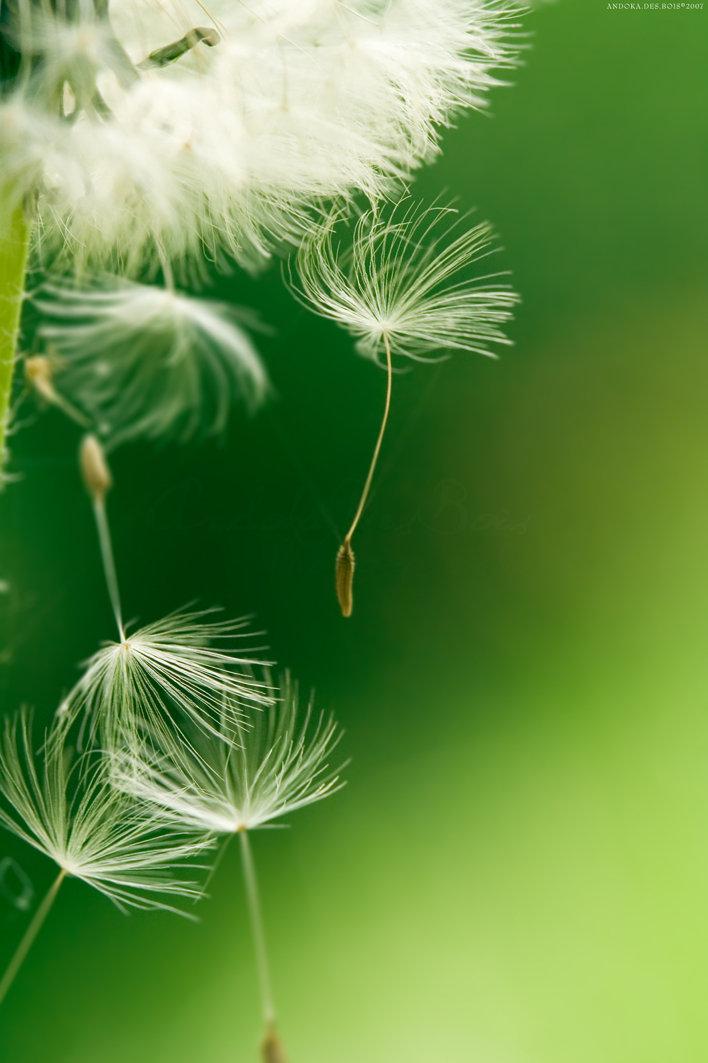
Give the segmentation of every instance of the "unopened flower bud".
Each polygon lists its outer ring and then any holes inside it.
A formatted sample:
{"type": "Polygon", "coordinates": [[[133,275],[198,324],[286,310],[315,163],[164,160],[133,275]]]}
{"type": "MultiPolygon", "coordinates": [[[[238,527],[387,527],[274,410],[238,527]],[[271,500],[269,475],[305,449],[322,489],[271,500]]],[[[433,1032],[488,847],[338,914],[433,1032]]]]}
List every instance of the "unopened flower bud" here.
{"type": "Polygon", "coordinates": [[[79,460],[82,476],[86,487],[95,502],[101,502],[107,492],[112,486],[113,482],[102,445],[96,436],[88,433],[83,439],[80,447],[79,460]]]}

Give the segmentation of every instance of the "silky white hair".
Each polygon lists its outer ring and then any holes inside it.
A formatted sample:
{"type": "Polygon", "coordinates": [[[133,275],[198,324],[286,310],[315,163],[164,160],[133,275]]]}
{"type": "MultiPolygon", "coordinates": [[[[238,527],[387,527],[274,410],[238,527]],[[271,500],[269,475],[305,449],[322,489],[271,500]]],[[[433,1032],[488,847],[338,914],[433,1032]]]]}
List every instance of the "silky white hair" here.
{"type": "Polygon", "coordinates": [[[359,352],[378,361],[387,341],[392,354],[422,361],[431,352],[455,349],[490,355],[489,345],[510,343],[499,327],[509,320],[518,298],[497,272],[471,276],[469,269],[496,251],[492,228],[485,222],[456,234],[455,212],[450,208],[423,208],[408,199],[391,208],[373,208],[360,215],[349,240],[337,225],[341,213],[334,209],[323,224],[312,228],[303,241],[296,259],[298,281],[290,280],[293,291],[317,313],[338,323],[356,337],[359,352]]]}
{"type": "Polygon", "coordinates": [[[254,638],[246,619],[221,621],[207,619],[213,610],[175,613],[127,634],[121,642],[107,642],[86,663],[83,675],[58,708],[56,729],[59,735],[66,734],[80,720],[79,744],[83,747],[99,742],[105,750],[129,743],[143,724],[155,735],[194,723],[217,734],[237,731],[246,705],[268,706],[274,698],[262,673],[264,662],[247,651],[254,638]],[[224,698],[230,711],[224,712],[224,698]]]}
{"type": "Polygon", "coordinates": [[[38,333],[46,349],[52,352],[53,382],[59,393],[80,410],[110,447],[137,438],[186,441],[198,435],[218,435],[224,431],[232,403],[240,401],[251,412],[264,402],[270,387],[266,370],[252,341],[239,321],[258,326],[256,319],[246,311],[160,288],[106,277],[89,287],[46,285],[34,301],[44,317],[38,333]]]}
{"type": "Polygon", "coordinates": [[[108,15],[98,15],[91,0],[81,0],[71,20],[24,0],[17,0],[13,31],[15,45],[25,58],[12,89],[0,102],[0,151],[6,192],[37,199],[45,242],[52,246],[52,235],[69,248],[77,268],[87,261],[130,275],[159,250],[170,259],[226,252],[248,266],[259,263],[285,241],[297,241],[322,201],[362,192],[374,199],[390,191],[391,184],[437,153],[439,132],[461,109],[485,107],[487,90],[498,82],[492,71],[513,67],[518,48],[514,32],[519,9],[505,0],[353,0],[348,5],[334,0],[215,0],[206,7],[197,0],[113,0],[108,15]]]}
{"type": "Polygon", "coordinates": [[[181,837],[165,828],[165,824],[150,807],[120,792],[111,784],[108,759],[98,754],[87,755],[71,770],[67,748],[51,739],[44,746],[42,766],[38,768],[33,750],[31,719],[26,711],[6,720],[0,745],[0,824],[54,861],[61,870],[99,890],[121,908],[173,908],[159,899],[159,894],[197,899],[202,891],[196,883],[171,877],[168,873],[212,844],[203,832],[181,837]]]}
{"type": "Polygon", "coordinates": [[[198,718],[192,717],[185,736],[169,731],[154,732],[149,726],[142,728],[140,745],[115,750],[113,782],[122,790],[161,811],[167,821],[179,828],[217,834],[231,834],[264,826],[299,809],[324,799],[342,786],[338,771],[331,768],[328,759],[343,734],[332,717],[314,717],[312,702],[301,713],[296,685],[285,675],[270,706],[244,705],[233,729],[234,712],[224,698],[222,731],[198,726],[198,718]]]}

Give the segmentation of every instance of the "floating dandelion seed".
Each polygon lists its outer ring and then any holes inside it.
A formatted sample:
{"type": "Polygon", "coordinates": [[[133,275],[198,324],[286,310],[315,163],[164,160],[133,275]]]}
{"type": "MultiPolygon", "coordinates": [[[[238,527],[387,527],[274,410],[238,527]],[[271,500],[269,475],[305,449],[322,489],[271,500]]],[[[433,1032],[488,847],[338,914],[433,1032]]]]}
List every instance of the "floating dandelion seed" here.
{"type": "Polygon", "coordinates": [[[192,725],[186,729],[187,743],[182,734],[162,729],[154,734],[149,724],[142,732],[142,752],[131,750],[116,755],[120,769],[116,776],[117,784],[133,795],[164,810],[169,820],[214,834],[232,834],[257,828],[328,796],[342,786],[337,773],[329,770],[327,759],[342,736],[334,720],[321,716],[312,728],[312,704],[300,718],[297,689],[287,676],[268,707],[233,705],[224,697],[218,730],[211,723],[202,727],[196,714],[192,714],[192,725]]]}
{"type": "MultiPolygon", "coordinates": [[[[282,1063],[285,1051],[277,1034],[249,830],[328,795],[340,784],[324,763],[339,734],[331,722],[297,728],[295,698],[287,683],[279,705],[258,662],[231,650],[212,650],[211,640],[238,635],[238,626],[204,623],[204,614],[179,614],[129,635],[123,625],[104,503],[111,480],[99,436],[109,448],[138,435],[152,439],[219,432],[235,395],[254,407],[266,393],[266,377],[249,339],[220,309],[176,294],[170,281],[170,262],[185,268],[204,255],[221,267],[229,255],[251,268],[308,232],[324,201],[348,202],[357,191],[376,201],[437,152],[439,131],[461,108],[482,106],[494,69],[512,66],[515,7],[498,0],[271,0],[215,0],[208,13],[200,2],[148,4],[135,0],[73,0],[69,5],[10,0],[0,6],[0,200],[12,238],[0,250],[8,265],[0,303],[9,307],[0,324],[0,452],[10,394],[27,247],[34,227],[43,261],[83,277],[107,268],[133,278],[160,264],[169,290],[98,284],[82,292],[46,288],[39,307],[52,319],[42,330],[48,353],[27,369],[36,392],[94,432],[81,443],[82,470],[94,507],[120,640],[97,653],[64,704],[46,746],[48,772],[69,771],[60,755],[67,730],[83,714],[90,738],[113,748],[112,770],[135,788],[149,784],[161,794],[150,802],[156,818],[178,824],[188,811],[203,834],[206,820],[221,817],[223,834],[239,834],[264,1005],[263,1061],[282,1063]]],[[[63,816],[78,854],[95,855],[93,869],[110,867],[110,833],[102,835],[105,773],[92,776],[93,752],[77,774],[91,794],[73,806],[31,772],[29,738],[3,746],[10,792],[30,795],[15,803],[20,830],[24,808],[63,816]],[[11,751],[20,748],[23,771],[13,774],[11,751]]],[[[387,363],[386,410],[360,504],[337,560],[337,583],[342,611],[351,614],[354,559],[350,541],[368,496],[388,417],[393,355],[420,357],[440,346],[431,303],[427,334],[407,335],[407,350],[395,348],[406,329],[383,316],[376,327],[343,321],[359,336],[361,351],[387,363]]],[[[21,949],[30,943],[65,876],[88,867],[63,860],[59,877],[35,917],[21,949]]]]}
{"type": "Polygon", "coordinates": [[[240,400],[252,411],[264,401],[269,389],[266,371],[248,334],[236,323],[239,317],[258,327],[252,314],[155,287],[126,282],[112,277],[109,282],[78,290],[48,285],[34,302],[49,320],[40,329],[40,336],[55,355],[41,364],[44,373],[35,376],[43,385],[42,395],[52,401],[52,393],[90,419],[99,435],[112,447],[138,437],[152,439],[176,437],[183,442],[199,433],[213,436],[224,431],[231,403],[240,400]]]}
{"type": "Polygon", "coordinates": [[[84,717],[83,732],[87,727],[91,742],[99,732],[105,747],[123,744],[141,723],[148,725],[153,733],[169,735],[172,723],[180,730],[189,719],[219,735],[222,729],[233,734],[240,726],[239,721],[245,705],[268,706],[273,699],[267,681],[258,677],[257,671],[264,662],[244,653],[246,648],[240,640],[253,640],[253,633],[246,631],[248,620],[206,621],[216,610],[177,612],[134,632],[127,632],[123,640],[105,644],[87,663],[85,672],[59,708],[59,729],[62,734],[80,717],[84,717]],[[228,703],[228,712],[224,713],[224,698],[228,703]]]}
{"type": "Polygon", "coordinates": [[[329,768],[328,759],[342,735],[334,720],[320,716],[312,728],[312,703],[299,720],[297,689],[286,676],[276,701],[266,709],[247,708],[234,733],[230,733],[234,714],[225,703],[222,733],[190,727],[186,744],[179,735],[162,730],[158,736],[143,728],[143,748],[115,751],[114,783],[122,790],[161,811],[167,821],[178,828],[239,837],[261,990],[265,1031],[262,1047],[263,1059],[271,1062],[285,1059],[282,1044],[276,1030],[276,1020],[256,874],[247,832],[331,795],[343,785],[337,772],[329,768]]]}
{"type": "Polygon", "coordinates": [[[493,229],[485,222],[454,236],[455,229],[466,219],[450,207],[426,207],[404,200],[385,214],[385,208],[373,207],[357,220],[350,243],[344,247],[334,239],[342,211],[333,211],[322,226],[313,226],[302,244],[296,260],[300,284],[294,288],[317,313],[338,323],[358,339],[357,351],[380,362],[389,344],[392,354],[423,360],[428,352],[455,349],[490,355],[489,343],[510,344],[499,327],[509,321],[518,297],[508,284],[498,283],[499,272],[449,283],[459,272],[495,252],[493,229]]]}
{"type": "Polygon", "coordinates": [[[494,252],[492,228],[485,222],[453,238],[456,223],[439,231],[439,223],[454,213],[450,208],[423,208],[397,205],[387,217],[376,206],[358,219],[349,245],[344,248],[335,243],[335,231],[342,212],[334,209],[322,226],[313,228],[301,245],[296,261],[299,283],[290,282],[296,294],[322,316],[332,319],[357,338],[356,350],[378,362],[384,361],[387,371],[387,388],[382,422],[366,480],[355,515],[336,557],[335,586],[342,614],[350,617],[353,605],[352,589],[355,559],[350,543],[368,498],[390,411],[394,355],[427,362],[431,352],[454,349],[490,355],[489,343],[510,344],[499,327],[509,320],[518,296],[494,274],[454,281],[455,275],[494,252]]]}
{"type": "Polygon", "coordinates": [[[62,742],[50,737],[44,748],[44,765],[38,770],[32,747],[31,720],[25,712],[6,722],[0,745],[0,793],[5,803],[0,803],[0,824],[53,860],[60,872],[38,910],[0,983],[0,1001],[4,998],[52,905],[64,878],[78,878],[103,893],[124,911],[128,907],[177,910],[159,899],[159,894],[197,899],[202,891],[195,883],[170,877],[168,869],[179,866],[212,843],[205,835],[180,836],[165,829],[165,822],[150,808],[111,786],[107,759],[98,755],[82,758],[72,771],[69,764],[70,757],[62,742]]]}
{"type": "Polygon", "coordinates": [[[123,620],[119,588],[104,498],[113,483],[102,445],[96,437],[90,434],[83,437],[79,452],[79,462],[85,485],[91,496],[107,588],[119,633],[119,641],[106,643],[86,664],[86,671],[59,708],[57,734],[63,738],[79,717],[84,716],[78,741],[81,746],[87,727],[90,746],[99,734],[106,749],[129,742],[142,723],[148,725],[156,733],[168,732],[170,725],[192,720],[205,727],[233,729],[238,725],[242,704],[271,705],[272,697],[267,684],[256,672],[268,663],[241,653],[243,639],[253,639],[253,633],[243,631],[249,620],[217,621],[204,620],[218,610],[178,611],[135,632],[127,632],[123,620]],[[224,699],[228,699],[229,713],[224,712],[224,699]]]}
{"type": "Polygon", "coordinates": [[[204,840],[178,844],[164,830],[155,841],[159,821],[154,811],[116,790],[110,783],[105,759],[99,755],[83,762],[81,772],[71,771],[67,751],[51,741],[47,742],[43,768],[38,772],[32,749],[31,720],[26,712],[6,721],[0,748],[0,792],[12,810],[0,807],[0,823],[52,859],[67,876],[79,878],[105,894],[119,906],[128,905],[142,908],[165,907],[162,903],[142,893],[162,892],[193,897],[201,894],[195,885],[163,878],[161,871],[204,848],[204,840]],[[77,776],[76,792],[72,794],[72,776],[77,776]]]}

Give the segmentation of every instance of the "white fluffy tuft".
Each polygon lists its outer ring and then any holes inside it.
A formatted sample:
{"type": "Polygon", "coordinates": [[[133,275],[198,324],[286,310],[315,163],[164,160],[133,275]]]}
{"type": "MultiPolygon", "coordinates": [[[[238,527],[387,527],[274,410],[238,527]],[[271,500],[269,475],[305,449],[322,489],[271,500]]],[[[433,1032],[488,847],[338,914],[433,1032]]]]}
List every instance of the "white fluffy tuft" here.
{"type": "Polygon", "coordinates": [[[54,382],[58,391],[87,416],[110,447],[134,438],[157,439],[176,438],[183,442],[197,435],[218,435],[225,429],[231,404],[239,399],[252,411],[264,401],[269,389],[267,373],[248,334],[236,322],[239,310],[158,288],[115,280],[112,285],[95,285],[92,289],[46,286],[34,302],[46,317],[39,334],[53,356],[54,382]]]}
{"type": "Polygon", "coordinates": [[[438,151],[438,130],[464,108],[486,106],[486,93],[498,82],[492,71],[513,67],[518,47],[513,37],[519,9],[506,0],[400,0],[255,0],[247,4],[216,0],[207,9],[196,0],[147,4],[142,0],[112,0],[107,18],[95,15],[93,2],[78,3],[73,21],[20,4],[23,14],[13,29],[17,47],[28,57],[15,88],[0,104],[0,144],[5,176],[21,195],[37,197],[46,240],[53,235],[69,248],[76,265],[113,263],[121,272],[136,271],[161,248],[171,260],[198,253],[205,246],[214,257],[226,252],[247,265],[261,260],[285,241],[297,240],[321,201],[361,192],[376,198],[438,151]],[[220,38],[211,48],[193,36],[181,55],[175,45],[205,23],[220,38]],[[172,46],[173,61],[150,60],[172,46]]]}
{"type": "Polygon", "coordinates": [[[343,246],[337,233],[338,211],[333,211],[322,225],[311,229],[297,254],[298,285],[293,285],[294,291],[319,314],[333,320],[358,338],[357,348],[363,355],[378,359],[388,341],[392,354],[419,360],[432,351],[455,349],[490,355],[489,343],[510,343],[499,328],[511,318],[511,308],[519,301],[509,285],[497,281],[499,274],[466,275],[468,268],[494,252],[492,228],[485,222],[454,236],[455,225],[443,225],[455,212],[447,208],[421,209],[405,200],[391,210],[374,208],[359,217],[350,240],[343,246]]]}
{"type": "Polygon", "coordinates": [[[122,909],[128,906],[146,909],[171,907],[156,898],[160,894],[197,898],[202,894],[196,883],[171,878],[168,871],[204,849],[211,842],[203,835],[185,839],[167,831],[154,810],[116,790],[110,783],[107,759],[94,755],[76,766],[82,770],[70,770],[68,752],[61,744],[49,743],[45,747],[43,767],[38,770],[34,755],[30,722],[27,712],[6,721],[0,744],[0,791],[5,803],[0,803],[0,824],[52,859],[66,874],[78,878],[105,894],[122,909]]]}
{"type": "MultiPolygon", "coordinates": [[[[312,704],[300,718],[297,690],[287,676],[272,706],[260,710],[254,706],[246,708],[236,733],[229,735],[224,726],[221,736],[200,727],[190,728],[188,743],[174,733],[144,731],[140,749],[115,753],[114,783],[120,788],[163,812],[167,821],[183,829],[200,830],[215,834],[229,834],[254,829],[327,797],[342,786],[336,771],[329,769],[328,758],[342,735],[334,720],[321,717],[311,728],[312,704]]],[[[224,725],[231,719],[227,713],[224,725]]]]}

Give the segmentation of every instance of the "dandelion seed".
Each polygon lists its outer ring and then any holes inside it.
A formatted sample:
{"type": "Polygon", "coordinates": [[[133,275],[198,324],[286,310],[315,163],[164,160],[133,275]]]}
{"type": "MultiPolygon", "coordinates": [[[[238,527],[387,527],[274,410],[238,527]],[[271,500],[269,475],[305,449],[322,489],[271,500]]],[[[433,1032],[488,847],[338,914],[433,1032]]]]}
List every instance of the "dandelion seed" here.
{"type": "Polygon", "coordinates": [[[266,684],[274,695],[269,706],[240,702],[237,707],[229,703],[229,692],[225,691],[217,727],[211,718],[206,729],[196,713],[191,713],[191,721],[182,734],[163,728],[154,733],[150,721],[143,727],[140,751],[117,752],[117,786],[163,810],[169,820],[211,833],[230,834],[256,829],[330,795],[343,785],[337,773],[329,770],[327,759],[342,737],[334,720],[321,718],[312,726],[313,707],[310,703],[301,720],[297,689],[286,676],[279,692],[266,684]]]}
{"type": "Polygon", "coordinates": [[[404,200],[385,215],[378,206],[360,215],[348,246],[334,241],[342,211],[333,211],[321,226],[313,226],[300,248],[296,261],[299,284],[292,283],[292,288],[315,312],[336,322],[357,338],[358,353],[381,362],[389,342],[392,355],[424,360],[424,355],[441,350],[461,350],[490,355],[489,344],[510,344],[499,327],[509,321],[518,297],[508,284],[498,282],[499,272],[455,281],[454,276],[495,252],[493,229],[485,222],[454,236],[454,230],[463,221],[452,208],[426,208],[404,200]]]}
{"type": "Polygon", "coordinates": [[[264,1063],[284,1063],[285,1053],[276,1028],[276,1016],[256,872],[248,834],[250,830],[267,826],[271,821],[330,796],[343,785],[336,771],[331,770],[327,760],[342,736],[334,720],[321,717],[311,729],[312,704],[299,722],[297,690],[287,676],[281,686],[279,699],[263,711],[248,709],[235,734],[228,734],[234,714],[225,702],[221,736],[203,728],[190,728],[187,742],[164,729],[157,736],[144,727],[142,749],[115,750],[114,783],[118,788],[161,811],[168,823],[180,828],[239,837],[245,884],[260,986],[265,1032],[261,1047],[264,1063]]]}
{"type": "Polygon", "coordinates": [[[101,755],[82,760],[81,771],[71,770],[66,748],[48,740],[42,769],[38,771],[33,754],[31,720],[27,711],[7,720],[0,745],[0,791],[10,810],[0,806],[0,824],[52,859],[67,876],[79,878],[101,891],[118,905],[145,908],[166,907],[150,895],[161,892],[193,898],[200,893],[195,884],[171,880],[163,874],[170,866],[204,849],[204,839],[179,843],[161,828],[156,813],[115,789],[110,782],[107,763],[101,755]]]}
{"type": "Polygon", "coordinates": [[[111,447],[136,438],[156,439],[176,437],[182,442],[197,434],[218,435],[224,431],[231,403],[240,399],[251,411],[263,402],[269,390],[268,376],[249,336],[235,321],[238,316],[258,326],[247,313],[154,287],[114,280],[82,290],[49,286],[34,301],[50,321],[40,328],[40,335],[56,353],[51,385],[90,418],[98,433],[111,447]]]}
{"type": "Polygon", "coordinates": [[[387,385],[383,416],[370,467],[355,515],[337,555],[335,586],[343,617],[351,616],[354,558],[350,543],[367,502],[390,411],[394,355],[427,362],[430,352],[455,349],[490,355],[489,343],[509,344],[499,327],[509,320],[518,296],[494,274],[454,281],[456,274],[493,253],[493,233],[485,222],[453,238],[454,225],[439,230],[439,224],[453,213],[450,209],[397,205],[386,218],[377,206],[362,215],[355,226],[350,245],[342,249],[334,235],[342,212],[333,210],[323,225],[312,229],[302,244],[296,259],[299,284],[290,279],[292,290],[317,313],[336,322],[357,338],[357,351],[378,362],[385,358],[387,385]]]}
{"type": "Polygon", "coordinates": [[[100,734],[105,749],[123,745],[142,723],[158,734],[168,734],[172,724],[180,730],[190,720],[219,734],[236,732],[245,704],[268,706],[273,699],[267,681],[258,677],[257,670],[264,664],[259,659],[245,655],[242,640],[253,639],[253,634],[245,630],[247,619],[214,622],[205,620],[214,610],[177,612],[133,632],[128,631],[120,642],[105,644],[87,663],[85,672],[59,708],[59,729],[62,734],[83,716],[82,734],[87,731],[89,744],[100,734]],[[229,713],[224,713],[224,698],[228,699],[229,713]]]}
{"type": "Polygon", "coordinates": [[[30,716],[26,712],[6,721],[0,747],[0,824],[54,861],[60,872],[39,908],[0,983],[0,1002],[5,996],[44,921],[65,877],[77,878],[103,893],[123,911],[129,908],[178,910],[158,898],[160,894],[170,897],[196,898],[202,894],[196,883],[170,877],[169,869],[180,866],[213,843],[203,833],[200,837],[172,834],[154,811],[112,787],[106,760],[101,756],[86,757],[71,770],[68,752],[61,741],[46,741],[43,767],[38,770],[33,753],[30,716]]]}

